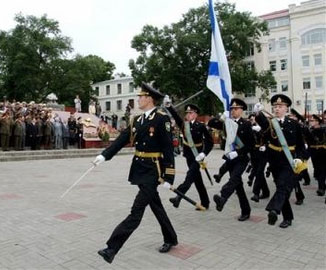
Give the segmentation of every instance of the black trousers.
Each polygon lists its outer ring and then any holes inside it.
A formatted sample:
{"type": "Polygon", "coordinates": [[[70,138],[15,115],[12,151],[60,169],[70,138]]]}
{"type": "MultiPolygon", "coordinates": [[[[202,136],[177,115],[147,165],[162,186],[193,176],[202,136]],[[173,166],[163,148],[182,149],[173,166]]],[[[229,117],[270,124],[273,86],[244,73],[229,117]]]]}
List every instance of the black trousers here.
{"type": "Polygon", "coordinates": [[[314,172],[314,176],[315,178],[318,182],[318,189],[325,190],[326,188],[326,167],[324,163],[326,158],[326,150],[320,149],[317,150],[313,149],[315,150],[311,150],[311,159],[313,164],[314,172]]]}
{"type": "Polygon", "coordinates": [[[151,185],[139,185],[139,191],[135,198],[133,205],[131,209],[131,213],[115,228],[111,236],[107,242],[108,248],[113,249],[117,253],[130,236],[137,228],[139,226],[146,208],[148,204],[149,205],[160,225],[161,229],[163,235],[164,243],[177,243],[177,236],[175,231],[164,209],[157,191],[157,184],[151,185]]]}
{"type": "Polygon", "coordinates": [[[270,193],[265,176],[265,169],[267,162],[267,155],[266,151],[262,152],[263,151],[259,151],[258,156],[258,162],[256,171],[255,180],[253,188],[253,193],[258,196],[260,195],[260,191],[262,191],[262,195],[267,196],[269,196],[270,193]]]}
{"type": "Polygon", "coordinates": [[[251,210],[243,185],[242,179],[242,175],[246,168],[248,163],[248,159],[246,158],[236,158],[236,159],[229,161],[227,161],[227,166],[229,171],[230,177],[230,178],[226,184],[224,184],[221,190],[221,196],[226,200],[236,191],[239,201],[241,210],[241,214],[244,215],[250,214],[251,210]]]}
{"type": "Polygon", "coordinates": [[[219,173],[218,173],[221,177],[222,178],[228,171],[228,163],[226,160],[226,163],[225,161],[219,169],[219,173]]]}
{"type": "Polygon", "coordinates": [[[272,174],[274,178],[274,181],[276,185],[276,190],[273,196],[266,207],[266,210],[269,211],[274,210],[278,214],[282,213],[284,220],[293,220],[293,212],[290,203],[289,199],[293,188],[295,183],[295,175],[292,169],[288,163],[287,160],[283,161],[275,159],[274,162],[270,162],[270,166],[272,174]]]}
{"type": "Polygon", "coordinates": [[[305,196],[302,190],[300,182],[302,178],[305,179],[305,182],[308,182],[310,183],[310,178],[309,178],[309,182],[306,177],[307,174],[309,176],[307,168],[300,173],[300,174],[295,176],[295,180],[294,187],[295,195],[297,200],[304,200],[305,198],[305,196]]]}
{"type": "Polygon", "coordinates": [[[177,189],[184,194],[189,190],[192,184],[193,183],[194,183],[196,188],[199,195],[202,206],[208,208],[210,203],[207,191],[205,186],[203,182],[202,176],[200,170],[200,166],[198,162],[194,159],[186,159],[189,170],[187,172],[185,180],[182,184],[179,185],[177,189]]]}

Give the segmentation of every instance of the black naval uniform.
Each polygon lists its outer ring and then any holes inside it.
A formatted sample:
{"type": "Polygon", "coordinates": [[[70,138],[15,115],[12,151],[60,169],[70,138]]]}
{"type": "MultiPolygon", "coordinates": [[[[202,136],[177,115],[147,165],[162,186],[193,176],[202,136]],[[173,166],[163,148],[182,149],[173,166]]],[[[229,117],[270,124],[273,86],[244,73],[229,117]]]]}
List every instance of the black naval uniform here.
{"type": "MultiPolygon", "coordinates": [[[[201,205],[207,209],[209,208],[209,203],[210,203],[207,191],[205,186],[203,182],[202,176],[200,170],[200,164],[194,159],[196,158],[193,153],[187,141],[184,123],[183,119],[179,116],[175,109],[171,106],[166,108],[170,112],[176,123],[183,132],[183,155],[186,159],[187,164],[189,168],[186,175],[185,181],[177,187],[180,192],[184,194],[188,191],[193,183],[194,183],[200,197],[201,205]]],[[[190,130],[192,138],[198,152],[199,153],[203,152],[207,156],[212,149],[214,144],[213,139],[206,127],[206,125],[196,120],[190,124],[190,130]]],[[[174,198],[177,200],[181,200],[181,198],[174,198]]]]}
{"type": "Polygon", "coordinates": [[[267,162],[267,155],[266,148],[264,152],[262,148],[263,147],[265,147],[264,133],[263,133],[261,129],[259,132],[254,131],[255,146],[254,149],[251,154],[251,161],[253,169],[255,174],[255,178],[253,186],[253,192],[254,196],[250,199],[257,202],[261,199],[268,198],[270,195],[270,193],[265,176],[265,169],[267,162]]]}
{"type": "MultiPolygon", "coordinates": [[[[230,160],[226,158],[226,167],[229,171],[230,177],[227,183],[222,186],[221,193],[221,198],[217,195],[214,196],[214,201],[216,196],[220,198],[220,203],[217,208],[222,207],[217,210],[222,211],[223,206],[231,195],[236,191],[239,200],[241,211],[241,216],[245,217],[245,216],[249,217],[250,215],[251,209],[244,189],[242,179],[242,175],[248,165],[249,159],[248,155],[252,150],[255,144],[252,128],[250,122],[240,117],[237,122],[238,126],[237,135],[243,143],[243,147],[235,149],[238,155],[235,159],[230,160]]],[[[214,118],[209,121],[208,126],[220,130],[224,128],[222,122],[216,118],[214,118]]]]}
{"type": "MultiPolygon", "coordinates": [[[[269,224],[274,225],[279,214],[282,213],[284,221],[288,221],[290,225],[293,218],[293,214],[289,199],[295,184],[295,174],[289,162],[284,153],[270,121],[260,112],[256,117],[256,121],[265,131],[270,130],[266,134],[267,140],[269,143],[267,149],[267,154],[270,167],[276,186],[276,191],[266,207],[266,210],[269,211],[269,224]]],[[[283,122],[279,123],[290,150],[294,158],[304,159],[304,143],[301,128],[297,122],[287,117],[285,117],[283,122]]]]}
{"type": "Polygon", "coordinates": [[[135,117],[129,127],[123,131],[113,144],[103,151],[102,154],[106,160],[110,160],[122,147],[129,143],[134,143],[136,150],[131,166],[128,180],[134,185],[138,185],[139,191],[135,198],[131,211],[127,218],[118,225],[107,242],[108,249],[113,250],[115,254],[117,253],[132,233],[139,225],[141,221],[146,207],[149,205],[160,225],[164,240],[164,243],[168,243],[173,245],[177,245],[177,236],[173,227],[164,209],[157,191],[158,181],[159,177],[172,184],[174,180],[175,169],[174,168],[174,159],[170,119],[167,115],[159,111],[155,108],[145,120],[143,115],[135,117]],[[156,161],[159,161],[161,176],[159,174],[156,161]]]}
{"type": "Polygon", "coordinates": [[[325,194],[326,186],[326,168],[325,164],[326,156],[326,128],[325,128],[319,127],[321,128],[313,128],[311,129],[307,139],[308,144],[311,155],[311,159],[313,164],[314,172],[314,176],[315,178],[318,182],[318,186],[317,195],[322,196],[325,194]]]}

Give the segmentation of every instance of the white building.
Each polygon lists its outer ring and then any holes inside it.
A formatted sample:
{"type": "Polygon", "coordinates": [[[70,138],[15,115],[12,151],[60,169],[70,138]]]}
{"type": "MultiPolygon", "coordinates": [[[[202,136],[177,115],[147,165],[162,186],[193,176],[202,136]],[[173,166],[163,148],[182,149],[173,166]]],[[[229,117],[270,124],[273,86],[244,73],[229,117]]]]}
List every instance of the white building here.
{"type": "MultiPolygon", "coordinates": [[[[261,16],[261,18],[267,21],[270,31],[269,35],[261,38],[262,48],[261,52],[254,51],[254,55],[250,56],[247,60],[253,63],[258,71],[272,69],[278,87],[270,90],[270,97],[277,93],[282,93],[287,95],[292,99],[293,103],[292,107],[303,114],[305,110],[305,97],[307,94],[307,110],[308,114],[319,113],[326,109],[326,0],[312,0],[304,2],[297,6],[296,4],[289,5],[289,9],[278,11],[261,16]]],[[[256,102],[260,101],[261,93],[258,89],[254,95],[247,95],[245,99],[249,106],[249,112],[253,107],[256,102]]],[[[267,109],[270,106],[266,104],[267,109]]]]}
{"type": "Polygon", "coordinates": [[[142,111],[138,110],[137,99],[137,95],[140,89],[134,87],[133,78],[131,77],[121,77],[116,79],[99,82],[92,85],[93,90],[95,90],[103,113],[106,113],[109,117],[114,113],[118,115],[119,119],[125,114],[126,110],[126,106],[129,104],[131,108],[131,114],[136,114],[142,111]]]}

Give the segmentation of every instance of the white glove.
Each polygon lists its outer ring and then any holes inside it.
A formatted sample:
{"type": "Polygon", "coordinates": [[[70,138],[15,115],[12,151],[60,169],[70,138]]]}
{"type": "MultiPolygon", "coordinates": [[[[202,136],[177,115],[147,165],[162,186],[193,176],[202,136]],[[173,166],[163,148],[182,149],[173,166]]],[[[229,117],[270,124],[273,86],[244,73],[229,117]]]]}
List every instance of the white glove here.
{"type": "Polygon", "coordinates": [[[221,121],[225,121],[227,117],[228,119],[230,117],[230,115],[229,111],[224,111],[221,117],[220,118],[221,121]]]}
{"type": "Polygon", "coordinates": [[[97,166],[105,161],[105,157],[104,156],[100,154],[101,155],[96,156],[96,157],[92,163],[96,166],[97,166]]]}
{"type": "Polygon", "coordinates": [[[297,168],[302,162],[302,160],[300,159],[295,159],[293,160],[294,162],[294,167],[297,168]]]}
{"type": "Polygon", "coordinates": [[[253,127],[252,125],[252,130],[257,131],[255,132],[259,132],[261,129],[262,128],[258,125],[254,125],[253,127]]]}
{"type": "Polygon", "coordinates": [[[228,153],[227,152],[226,157],[231,160],[232,160],[237,157],[238,157],[238,153],[236,151],[232,151],[228,153]]]}
{"type": "Polygon", "coordinates": [[[266,147],[264,146],[260,146],[259,151],[263,152],[266,151],[266,147]]]}
{"type": "Polygon", "coordinates": [[[167,189],[171,189],[171,184],[165,181],[162,185],[162,187],[167,189]]]}
{"type": "Polygon", "coordinates": [[[263,103],[262,105],[259,101],[258,103],[255,104],[253,110],[255,113],[259,112],[264,109],[263,103]]]}
{"type": "Polygon", "coordinates": [[[206,156],[205,153],[202,152],[198,154],[195,159],[196,159],[197,162],[203,161],[204,160],[206,156]]]}
{"type": "Polygon", "coordinates": [[[163,100],[163,106],[166,107],[170,107],[172,103],[172,102],[171,98],[167,95],[166,94],[163,100]]]}
{"type": "Polygon", "coordinates": [[[308,149],[308,144],[305,144],[305,149],[308,149]]]}

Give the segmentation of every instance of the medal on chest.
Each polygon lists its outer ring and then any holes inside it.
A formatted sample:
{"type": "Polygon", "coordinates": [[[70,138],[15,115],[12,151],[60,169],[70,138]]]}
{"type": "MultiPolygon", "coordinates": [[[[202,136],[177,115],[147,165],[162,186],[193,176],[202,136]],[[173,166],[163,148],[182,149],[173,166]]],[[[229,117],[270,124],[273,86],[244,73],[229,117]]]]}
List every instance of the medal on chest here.
{"type": "Polygon", "coordinates": [[[155,131],[154,127],[150,127],[149,130],[149,135],[152,137],[154,135],[154,131],[155,131]]]}

